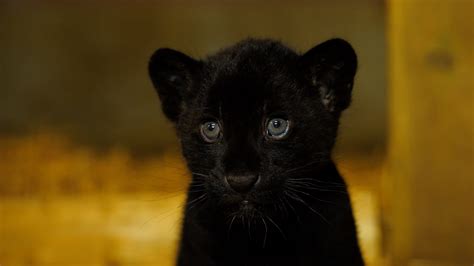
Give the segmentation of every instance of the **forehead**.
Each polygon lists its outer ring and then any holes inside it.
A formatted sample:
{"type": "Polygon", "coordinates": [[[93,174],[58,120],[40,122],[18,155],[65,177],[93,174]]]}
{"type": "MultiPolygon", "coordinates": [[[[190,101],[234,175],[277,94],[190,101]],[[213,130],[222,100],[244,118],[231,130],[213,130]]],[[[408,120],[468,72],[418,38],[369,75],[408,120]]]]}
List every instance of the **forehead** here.
{"type": "Polygon", "coordinates": [[[209,89],[209,94],[207,103],[212,106],[219,106],[221,112],[225,113],[234,112],[245,113],[255,111],[264,105],[268,100],[266,96],[272,95],[275,90],[267,85],[263,77],[245,75],[237,73],[220,77],[209,89]]]}
{"type": "Polygon", "coordinates": [[[241,60],[238,62],[230,62],[226,65],[220,65],[220,68],[212,70],[213,76],[212,81],[207,84],[204,103],[209,108],[213,110],[219,111],[220,115],[225,114],[242,117],[253,117],[262,112],[270,112],[273,110],[285,108],[285,103],[288,96],[296,92],[297,81],[291,70],[291,61],[283,62],[268,61],[254,62],[249,62],[245,60],[241,60]]]}

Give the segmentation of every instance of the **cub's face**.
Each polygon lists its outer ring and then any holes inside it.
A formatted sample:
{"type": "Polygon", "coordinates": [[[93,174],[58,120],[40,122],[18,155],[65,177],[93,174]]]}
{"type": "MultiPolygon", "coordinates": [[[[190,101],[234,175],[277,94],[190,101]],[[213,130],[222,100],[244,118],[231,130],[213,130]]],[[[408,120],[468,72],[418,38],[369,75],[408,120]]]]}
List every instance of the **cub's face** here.
{"type": "Polygon", "coordinates": [[[224,214],[252,214],[273,212],[271,207],[286,194],[291,196],[292,190],[299,186],[311,185],[308,172],[312,173],[327,162],[336,137],[340,113],[349,106],[353,80],[357,64],[355,53],[348,43],[339,39],[333,39],[318,45],[301,56],[279,43],[268,40],[245,40],[204,60],[196,60],[172,49],[158,49],[152,57],[149,66],[149,73],[161,100],[163,112],[176,126],[178,136],[181,141],[183,153],[193,178],[190,188],[190,203],[206,202],[216,207],[224,214]]]}

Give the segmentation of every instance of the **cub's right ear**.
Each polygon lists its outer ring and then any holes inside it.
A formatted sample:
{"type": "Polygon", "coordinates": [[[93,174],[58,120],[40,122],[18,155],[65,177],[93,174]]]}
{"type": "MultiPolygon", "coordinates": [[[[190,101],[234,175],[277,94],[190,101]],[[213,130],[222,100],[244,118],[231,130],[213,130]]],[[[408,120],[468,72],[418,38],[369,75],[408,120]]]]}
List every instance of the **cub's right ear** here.
{"type": "Polygon", "coordinates": [[[166,117],[171,121],[175,123],[179,121],[179,116],[186,107],[186,97],[195,85],[200,67],[201,63],[198,61],[180,52],[166,48],[160,48],[151,57],[148,67],[149,75],[154,86],[160,98],[162,109],[166,117]]]}

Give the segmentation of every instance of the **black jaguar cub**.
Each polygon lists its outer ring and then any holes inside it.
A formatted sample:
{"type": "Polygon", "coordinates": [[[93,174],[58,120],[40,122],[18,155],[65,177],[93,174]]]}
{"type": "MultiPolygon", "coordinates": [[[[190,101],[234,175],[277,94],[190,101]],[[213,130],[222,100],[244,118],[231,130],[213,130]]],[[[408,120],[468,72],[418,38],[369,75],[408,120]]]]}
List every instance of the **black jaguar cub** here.
{"type": "Polygon", "coordinates": [[[233,266],[317,265],[358,266],[364,264],[358,244],[355,224],[345,183],[331,158],[331,151],[335,142],[341,112],[349,106],[357,62],[356,54],[350,44],[340,39],[332,39],[318,45],[301,55],[274,40],[247,39],[202,60],[197,60],[172,49],[159,49],[152,56],[149,65],[149,75],[160,97],[164,114],[175,125],[185,159],[192,174],[192,181],[189,187],[177,265],[182,266],[233,266]]]}

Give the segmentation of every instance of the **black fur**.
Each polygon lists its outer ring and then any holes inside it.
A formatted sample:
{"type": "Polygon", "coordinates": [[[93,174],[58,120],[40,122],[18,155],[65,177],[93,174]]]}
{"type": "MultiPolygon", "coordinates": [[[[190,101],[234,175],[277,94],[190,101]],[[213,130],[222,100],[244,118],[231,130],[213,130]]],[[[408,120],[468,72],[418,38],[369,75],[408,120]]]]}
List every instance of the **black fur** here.
{"type": "Polygon", "coordinates": [[[356,229],[347,188],[330,157],[335,141],[341,112],[350,105],[352,85],[357,65],[356,55],[350,44],[340,39],[329,40],[300,55],[277,41],[248,39],[203,60],[196,60],[182,53],[169,49],[158,49],[150,60],[149,73],[161,100],[164,114],[175,124],[183,153],[193,177],[189,188],[177,265],[181,266],[280,265],[363,265],[357,239],[356,229]],[[266,136],[266,121],[275,118],[287,119],[290,125],[287,137],[277,141],[266,136]],[[201,135],[201,125],[208,121],[218,121],[222,131],[221,138],[213,143],[206,142],[201,135]],[[236,177],[242,182],[253,178],[258,179],[249,191],[239,193],[230,186],[228,180],[236,177]]]}

